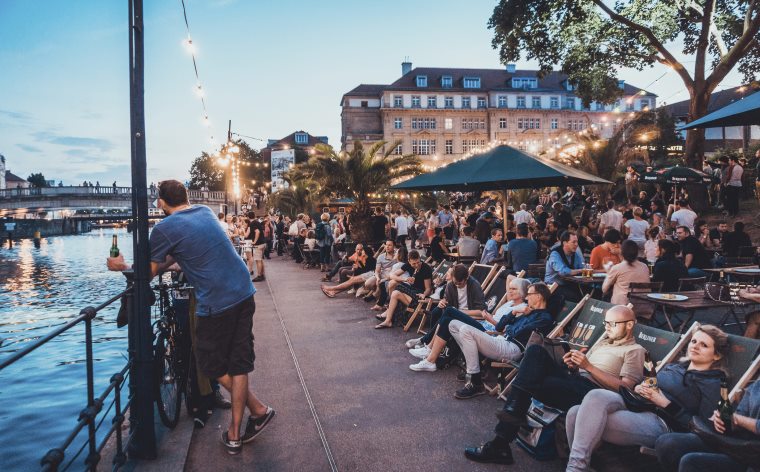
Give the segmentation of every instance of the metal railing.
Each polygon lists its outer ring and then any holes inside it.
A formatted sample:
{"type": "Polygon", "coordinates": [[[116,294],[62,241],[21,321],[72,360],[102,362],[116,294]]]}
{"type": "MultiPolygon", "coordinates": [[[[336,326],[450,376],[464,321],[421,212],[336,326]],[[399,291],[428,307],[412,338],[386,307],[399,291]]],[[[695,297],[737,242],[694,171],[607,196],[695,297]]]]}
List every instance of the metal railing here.
{"type": "Polygon", "coordinates": [[[87,438],[80,450],[76,452],[64,468],[68,468],[87,447],[87,455],[84,461],[87,470],[95,470],[100,460],[100,454],[113,434],[116,433],[115,450],[112,469],[116,470],[126,462],[125,451],[133,437],[131,433],[125,442],[122,436],[122,428],[126,413],[132,401],[122,402],[121,393],[131,366],[131,355],[125,366],[111,377],[108,386],[99,396],[95,397],[92,321],[99,312],[125,296],[128,313],[131,312],[133,285],[130,284],[127,289],[95,307],[89,306],[81,310],[78,317],[52,331],[43,337],[28,345],[6,358],[0,361],[0,371],[20,360],[55,338],[83,323],[85,327],[86,370],[87,384],[87,405],[80,412],[75,426],[58,447],[49,450],[40,461],[42,471],[57,471],[66,458],[66,451],[85,428],[87,428],[87,438]],[[114,408],[110,428],[98,444],[96,434],[112,408],[114,408]],[[106,401],[113,392],[113,398],[100,422],[96,424],[97,417],[103,410],[106,401]]]}
{"type": "MultiPolygon", "coordinates": [[[[37,187],[6,189],[0,190],[0,199],[16,199],[26,197],[56,197],[60,196],[75,197],[111,197],[124,198],[131,197],[132,193],[132,187],[94,186],[64,186],[60,187],[37,187]]],[[[225,192],[221,191],[195,190],[188,190],[188,196],[191,201],[195,200],[199,201],[204,200],[224,200],[225,192]]],[[[157,188],[154,187],[145,189],[149,198],[158,198],[157,188]]]]}

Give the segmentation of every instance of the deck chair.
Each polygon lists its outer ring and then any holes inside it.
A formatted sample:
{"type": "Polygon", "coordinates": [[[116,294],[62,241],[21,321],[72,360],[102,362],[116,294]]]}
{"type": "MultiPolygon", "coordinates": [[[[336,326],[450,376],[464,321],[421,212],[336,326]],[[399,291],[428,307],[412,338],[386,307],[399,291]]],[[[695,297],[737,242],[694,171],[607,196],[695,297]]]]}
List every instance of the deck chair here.
{"type": "MultiPolygon", "coordinates": [[[[421,301],[413,308],[407,307],[406,311],[410,314],[409,318],[405,324],[402,331],[406,332],[410,329],[414,321],[421,315],[420,321],[417,329],[417,333],[421,332],[428,313],[432,307],[433,303],[437,301],[429,297],[421,301]]],[[[433,281],[437,278],[443,279],[450,268],[454,267],[454,262],[446,259],[444,259],[433,269],[433,281]]]]}
{"type": "Polygon", "coordinates": [[[492,277],[493,277],[499,268],[495,265],[487,265],[476,263],[475,262],[470,266],[469,271],[470,275],[472,276],[481,283],[481,288],[485,290],[492,277]]]}

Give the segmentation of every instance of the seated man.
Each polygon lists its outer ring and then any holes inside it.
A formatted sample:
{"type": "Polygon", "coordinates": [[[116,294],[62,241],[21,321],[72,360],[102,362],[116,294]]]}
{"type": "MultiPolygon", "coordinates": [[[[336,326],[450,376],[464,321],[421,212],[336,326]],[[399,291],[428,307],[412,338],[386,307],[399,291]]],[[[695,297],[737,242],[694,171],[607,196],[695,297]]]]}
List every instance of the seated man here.
{"type": "MultiPolygon", "coordinates": [[[[323,283],[331,281],[334,276],[345,269],[351,271],[356,264],[358,259],[359,260],[366,257],[363,250],[363,244],[359,243],[355,247],[354,253],[349,256],[345,257],[336,263],[332,269],[322,278],[323,283]]],[[[345,281],[348,278],[342,275],[340,276],[341,282],[345,281]]]]}
{"type": "Polygon", "coordinates": [[[474,232],[474,228],[470,226],[464,226],[463,231],[464,235],[459,240],[457,244],[457,251],[460,257],[477,259],[480,249],[480,242],[473,237],[474,232]]]}
{"type": "Polygon", "coordinates": [[[375,317],[383,321],[374,327],[376,329],[391,328],[394,314],[399,303],[412,308],[416,307],[417,303],[429,295],[432,291],[432,268],[421,260],[419,252],[415,250],[409,251],[408,262],[401,269],[402,273],[412,274],[405,279],[403,283],[398,284],[391,294],[387,310],[375,317]]]}
{"type": "Polygon", "coordinates": [[[356,293],[357,298],[373,292],[377,286],[379,282],[387,280],[393,267],[397,261],[396,256],[395,243],[391,240],[387,240],[383,247],[383,251],[377,255],[373,274],[369,276],[364,284],[356,293]]]}
{"type": "Polygon", "coordinates": [[[703,269],[712,267],[711,257],[697,238],[692,235],[689,227],[683,225],[676,228],[676,236],[680,245],[682,255],[684,264],[686,266],[689,277],[703,277],[707,275],[703,269]]]}
{"type": "Polygon", "coordinates": [[[576,287],[569,284],[560,277],[566,275],[579,275],[584,265],[584,258],[578,247],[578,240],[576,234],[565,231],[561,234],[559,244],[552,248],[547,258],[544,282],[548,285],[555,283],[559,284],[558,291],[566,300],[577,301],[580,299],[580,295],[576,287]]]}
{"type": "MultiPolygon", "coordinates": [[[[337,285],[330,287],[322,284],[321,289],[326,296],[330,298],[334,298],[336,294],[346,290],[350,293],[354,286],[359,285],[363,285],[368,279],[374,275],[376,261],[371,253],[372,249],[368,247],[365,255],[360,254],[355,261],[351,275],[347,280],[337,285]]],[[[362,248],[362,253],[365,251],[362,248]]]]}
{"type": "Polygon", "coordinates": [[[480,263],[490,265],[500,260],[502,256],[502,249],[501,242],[503,238],[503,234],[501,229],[496,228],[491,230],[491,238],[486,243],[481,258],[480,263]]]}
{"type": "Polygon", "coordinates": [[[608,271],[612,266],[622,262],[621,253],[621,246],[622,236],[619,230],[613,229],[609,229],[604,234],[604,243],[595,247],[591,252],[590,257],[590,264],[595,271],[608,271]]]}
{"type": "Polygon", "coordinates": [[[458,320],[452,321],[449,326],[449,331],[462,350],[466,363],[467,382],[464,387],[455,393],[455,397],[459,399],[467,399],[485,392],[480,373],[480,354],[490,359],[501,360],[517,360],[522,356],[532,332],[537,331],[544,335],[550,331],[553,325],[553,319],[546,306],[552,293],[544,283],[540,282],[531,285],[528,289],[526,294],[528,307],[520,311],[514,310],[508,315],[502,318],[496,327],[496,331],[504,331],[503,335],[493,336],[462,322],[458,320]]]}
{"type": "Polygon", "coordinates": [[[743,247],[748,247],[753,245],[748,234],[744,230],[745,226],[743,222],[737,221],[733,224],[734,232],[726,233],[723,237],[722,245],[723,251],[723,255],[726,257],[740,257],[740,249],[743,247]]]}
{"type": "Polygon", "coordinates": [[[430,243],[430,250],[429,255],[435,263],[440,263],[449,253],[448,249],[444,243],[443,238],[443,230],[439,227],[434,228],[434,236],[430,243]]]}
{"type": "Polygon", "coordinates": [[[536,263],[538,252],[538,246],[535,240],[529,237],[529,229],[527,224],[523,223],[517,225],[516,232],[516,239],[510,241],[507,248],[509,260],[510,260],[512,272],[517,273],[523,270],[527,270],[530,264],[536,263]]]}
{"type": "Polygon", "coordinates": [[[593,389],[602,388],[617,392],[622,385],[631,389],[642,380],[645,349],[636,343],[633,334],[636,317],[632,310],[618,304],[605,313],[605,336],[586,353],[579,350],[572,350],[563,357],[564,365],[558,365],[542,345],[530,345],[526,350],[504,407],[497,414],[499,421],[496,427],[494,439],[479,447],[467,448],[464,455],[469,459],[477,462],[511,464],[513,460],[509,444],[517,437],[518,430],[526,421],[526,415],[533,397],[551,407],[566,410],[582,402],[584,396],[593,389]]]}

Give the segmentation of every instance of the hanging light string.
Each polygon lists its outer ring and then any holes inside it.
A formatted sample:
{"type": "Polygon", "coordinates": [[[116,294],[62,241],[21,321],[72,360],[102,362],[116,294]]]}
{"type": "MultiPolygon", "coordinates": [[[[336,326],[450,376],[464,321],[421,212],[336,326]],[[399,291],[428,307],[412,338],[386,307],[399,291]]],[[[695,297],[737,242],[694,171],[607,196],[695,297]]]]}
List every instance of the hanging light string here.
{"type": "Polygon", "coordinates": [[[211,125],[205,99],[205,93],[199,75],[195,47],[190,30],[186,7],[184,0],[180,0],[183,13],[184,22],[186,27],[187,38],[184,42],[185,45],[192,58],[193,65],[196,81],[196,85],[195,89],[196,93],[200,99],[202,106],[204,124],[209,129],[210,137],[210,143],[212,148],[216,148],[217,144],[211,125]]]}

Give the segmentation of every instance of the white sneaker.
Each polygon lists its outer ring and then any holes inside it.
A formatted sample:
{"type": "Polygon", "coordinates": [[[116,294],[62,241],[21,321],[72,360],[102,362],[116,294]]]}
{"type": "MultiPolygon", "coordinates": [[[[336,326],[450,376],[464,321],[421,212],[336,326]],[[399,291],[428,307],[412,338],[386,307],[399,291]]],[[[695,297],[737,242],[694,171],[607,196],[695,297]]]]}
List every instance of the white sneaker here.
{"type": "Polygon", "coordinates": [[[353,288],[350,289],[346,292],[349,294],[353,294],[355,293],[355,289],[353,288]]]}
{"type": "Polygon", "coordinates": [[[426,346],[421,346],[423,347],[413,349],[409,349],[409,353],[414,356],[421,359],[426,359],[430,353],[431,352],[430,348],[426,346]]]}
{"type": "Polygon", "coordinates": [[[426,359],[422,359],[421,361],[416,364],[411,364],[409,367],[411,370],[419,372],[435,372],[437,369],[436,364],[430,362],[426,359]]]}
{"type": "Polygon", "coordinates": [[[359,298],[363,296],[366,292],[363,286],[356,290],[356,295],[355,293],[356,298],[359,298]]]}
{"type": "Polygon", "coordinates": [[[409,340],[405,343],[406,348],[412,349],[417,347],[417,346],[421,341],[422,337],[418,338],[414,338],[409,340]]]}

